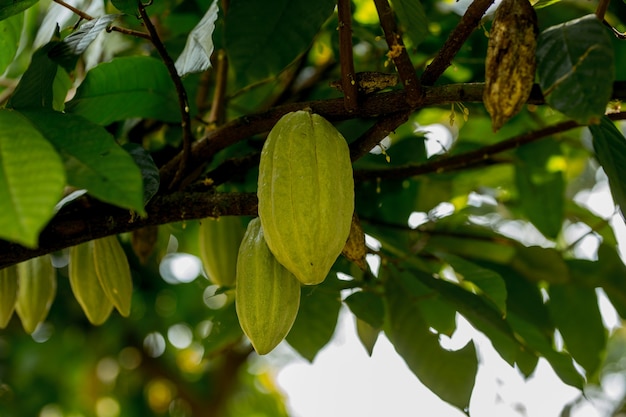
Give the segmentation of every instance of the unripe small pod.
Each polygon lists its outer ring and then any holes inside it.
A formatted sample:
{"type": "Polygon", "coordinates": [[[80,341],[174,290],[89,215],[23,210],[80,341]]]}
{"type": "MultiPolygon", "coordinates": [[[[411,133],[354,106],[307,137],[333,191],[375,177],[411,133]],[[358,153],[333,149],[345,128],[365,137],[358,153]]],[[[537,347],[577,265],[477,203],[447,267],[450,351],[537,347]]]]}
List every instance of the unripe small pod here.
{"type": "Polygon", "coordinates": [[[49,255],[43,255],[18,264],[18,290],[16,306],[16,311],[22,323],[24,330],[29,334],[33,333],[39,324],[44,321],[47,316],[56,294],[57,282],[56,272],[53,266],[49,255]]]}

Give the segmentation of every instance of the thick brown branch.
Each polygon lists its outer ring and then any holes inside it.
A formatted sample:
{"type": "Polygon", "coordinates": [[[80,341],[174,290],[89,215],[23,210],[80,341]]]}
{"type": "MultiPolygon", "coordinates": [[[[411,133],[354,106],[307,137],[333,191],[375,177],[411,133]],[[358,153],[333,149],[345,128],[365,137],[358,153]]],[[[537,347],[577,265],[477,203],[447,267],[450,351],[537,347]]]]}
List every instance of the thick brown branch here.
{"type": "Polygon", "coordinates": [[[388,55],[393,61],[396,67],[400,79],[403,84],[406,91],[406,98],[408,103],[411,107],[415,107],[420,102],[421,94],[420,82],[417,78],[414,68],[397,27],[393,12],[387,0],[374,0],[381,25],[385,34],[386,41],[390,50],[388,55]]]}
{"type": "Polygon", "coordinates": [[[409,112],[400,112],[398,113],[392,113],[381,118],[369,129],[357,139],[350,144],[350,150],[351,160],[355,161],[365,155],[388,135],[408,120],[409,112]]]}
{"type": "Polygon", "coordinates": [[[338,0],[338,15],[339,47],[342,88],[344,95],[344,101],[345,107],[348,112],[352,112],[356,110],[358,105],[357,96],[358,87],[356,81],[356,77],[353,58],[352,27],[351,16],[351,4],[350,0],[338,0]]]}
{"type": "Polygon", "coordinates": [[[429,66],[425,70],[421,78],[422,85],[432,85],[450,65],[453,58],[480,22],[483,16],[494,0],[476,0],[472,2],[459,22],[429,66]]]}

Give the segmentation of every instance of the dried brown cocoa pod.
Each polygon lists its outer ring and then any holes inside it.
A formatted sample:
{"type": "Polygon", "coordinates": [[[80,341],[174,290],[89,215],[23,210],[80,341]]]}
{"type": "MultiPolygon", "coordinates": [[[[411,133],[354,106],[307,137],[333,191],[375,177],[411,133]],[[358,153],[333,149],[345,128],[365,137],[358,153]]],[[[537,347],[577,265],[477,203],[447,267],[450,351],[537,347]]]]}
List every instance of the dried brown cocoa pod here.
{"type": "Polygon", "coordinates": [[[486,79],[483,97],[484,103],[491,116],[493,132],[497,131],[512,117],[519,112],[530,95],[535,75],[536,65],[536,59],[535,55],[538,30],[536,13],[528,0],[503,0],[496,11],[492,26],[490,31],[486,61],[486,79]]]}
{"type": "Polygon", "coordinates": [[[358,217],[356,213],[353,214],[349,237],[341,253],[349,260],[355,263],[361,270],[366,271],[367,267],[366,257],[367,253],[367,248],[365,242],[365,236],[358,217]]]}

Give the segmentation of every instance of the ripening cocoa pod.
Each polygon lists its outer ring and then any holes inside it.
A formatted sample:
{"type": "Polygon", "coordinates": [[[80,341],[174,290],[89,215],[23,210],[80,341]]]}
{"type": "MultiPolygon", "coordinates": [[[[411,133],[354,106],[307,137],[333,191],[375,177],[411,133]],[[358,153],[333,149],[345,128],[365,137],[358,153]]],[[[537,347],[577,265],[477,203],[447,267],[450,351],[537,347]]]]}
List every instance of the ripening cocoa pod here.
{"type": "Polygon", "coordinates": [[[97,276],[104,292],[109,299],[122,316],[127,317],[130,315],[132,292],[132,276],[126,255],[119,241],[115,235],[94,240],[94,260],[97,276]]]}
{"type": "Polygon", "coordinates": [[[18,264],[18,288],[17,299],[15,308],[24,329],[29,334],[33,333],[39,324],[44,321],[48,314],[56,293],[57,281],[56,272],[53,266],[49,255],[43,255],[18,264]]]}
{"type": "Polygon", "coordinates": [[[201,220],[199,231],[199,239],[200,257],[208,277],[212,283],[222,286],[233,286],[235,282],[238,251],[245,231],[243,224],[240,218],[235,216],[224,216],[217,218],[206,218],[201,220]]]}
{"type": "Polygon", "coordinates": [[[365,235],[359,221],[358,216],[354,212],[349,236],[342,251],[343,256],[357,265],[361,270],[366,271],[367,267],[366,257],[367,253],[367,248],[365,242],[365,235]]]}
{"type": "Polygon", "coordinates": [[[486,107],[491,116],[493,132],[497,131],[512,117],[518,113],[529,98],[534,80],[536,67],[536,59],[535,55],[538,29],[536,13],[528,0],[502,0],[496,12],[489,35],[488,48],[486,60],[485,75],[486,79],[483,100],[486,107]]]}
{"type": "Polygon", "coordinates": [[[267,243],[275,257],[305,285],[314,285],[322,282],[344,247],[349,234],[354,208],[354,187],[352,167],[347,142],[333,125],[320,116],[309,111],[296,111],[283,116],[271,130],[264,145],[260,160],[258,186],[259,214],[267,243]]]}
{"type": "Polygon", "coordinates": [[[0,270],[0,328],[5,328],[8,324],[13,314],[15,307],[17,298],[18,282],[17,265],[13,265],[0,270]]]}
{"type": "Polygon", "coordinates": [[[235,297],[236,311],[242,329],[249,339],[256,352],[261,355],[269,353],[286,337],[294,322],[299,308],[300,298],[300,283],[294,275],[278,262],[267,246],[260,220],[256,217],[249,224],[241,244],[238,257],[235,297]]]}
{"type": "Polygon", "coordinates": [[[71,288],[76,299],[80,305],[90,323],[96,325],[100,325],[106,321],[113,309],[113,305],[110,299],[106,295],[98,278],[95,267],[94,242],[90,241],[70,248],[70,254],[68,270],[71,288]]]}

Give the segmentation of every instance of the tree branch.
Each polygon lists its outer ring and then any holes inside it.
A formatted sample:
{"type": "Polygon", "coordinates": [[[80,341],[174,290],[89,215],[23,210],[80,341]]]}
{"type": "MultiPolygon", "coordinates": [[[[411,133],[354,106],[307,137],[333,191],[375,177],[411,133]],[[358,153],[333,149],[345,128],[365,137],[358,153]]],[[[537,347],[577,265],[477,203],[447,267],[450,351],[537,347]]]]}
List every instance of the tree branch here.
{"type": "Polygon", "coordinates": [[[597,6],[595,13],[597,17],[600,21],[603,21],[606,13],[608,9],[610,2],[610,0],[600,0],[597,6]]]}
{"type": "Polygon", "coordinates": [[[429,66],[425,70],[422,75],[421,79],[422,85],[433,85],[436,81],[450,65],[453,58],[480,22],[483,16],[494,0],[475,0],[470,5],[461,19],[429,66]]]}

